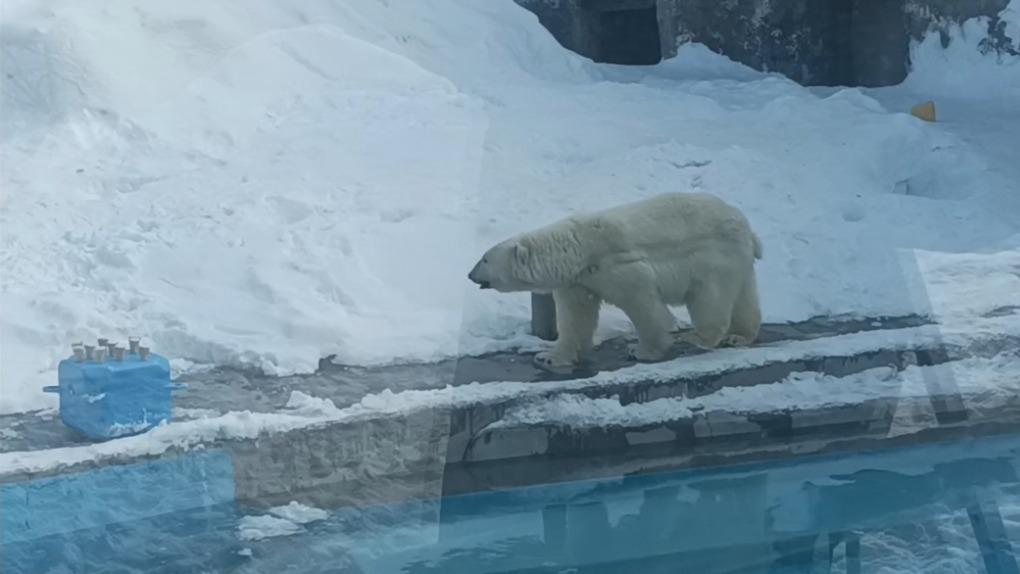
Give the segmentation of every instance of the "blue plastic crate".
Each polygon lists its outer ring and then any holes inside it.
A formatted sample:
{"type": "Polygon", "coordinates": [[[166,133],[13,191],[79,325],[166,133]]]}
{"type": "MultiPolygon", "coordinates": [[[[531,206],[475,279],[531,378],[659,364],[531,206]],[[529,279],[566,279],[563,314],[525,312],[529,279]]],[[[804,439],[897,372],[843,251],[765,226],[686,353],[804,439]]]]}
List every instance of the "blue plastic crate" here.
{"type": "Polygon", "coordinates": [[[171,382],[169,361],[164,357],[151,353],[143,360],[138,354],[127,354],[123,360],[83,361],[70,357],[61,361],[58,367],[58,385],[45,387],[43,391],[60,393],[60,416],[63,423],[95,441],[143,433],[171,418],[172,406],[171,392],[186,386],[171,382]]]}

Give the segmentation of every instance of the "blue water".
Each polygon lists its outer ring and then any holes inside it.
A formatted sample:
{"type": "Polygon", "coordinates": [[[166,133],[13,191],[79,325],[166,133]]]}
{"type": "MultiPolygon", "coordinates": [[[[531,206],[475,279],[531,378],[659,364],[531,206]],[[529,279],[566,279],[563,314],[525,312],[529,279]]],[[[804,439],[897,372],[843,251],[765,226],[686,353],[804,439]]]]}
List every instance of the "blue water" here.
{"type": "Polygon", "coordinates": [[[329,519],[306,524],[299,534],[249,542],[238,538],[237,523],[243,516],[265,512],[235,503],[230,451],[217,450],[0,487],[0,572],[305,572],[481,574],[501,572],[582,574],[674,572],[764,574],[824,572],[888,572],[1017,574],[1015,549],[1020,543],[1020,436],[1006,436],[928,446],[714,469],[670,472],[563,483],[357,509],[332,509],[329,519]]]}

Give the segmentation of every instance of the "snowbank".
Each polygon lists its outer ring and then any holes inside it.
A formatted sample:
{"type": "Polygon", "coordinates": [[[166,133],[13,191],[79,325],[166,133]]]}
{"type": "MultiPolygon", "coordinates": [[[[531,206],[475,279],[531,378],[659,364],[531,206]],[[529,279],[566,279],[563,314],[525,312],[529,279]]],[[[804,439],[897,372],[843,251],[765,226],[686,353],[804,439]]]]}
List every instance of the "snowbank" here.
{"type": "MultiPolygon", "coordinates": [[[[767,255],[759,268],[766,319],[796,320],[823,313],[894,314],[918,310],[898,248],[980,252],[1017,241],[1017,215],[995,200],[1012,195],[969,144],[942,128],[887,109],[859,89],[821,98],[783,78],[755,73],[693,46],[671,61],[645,72],[596,65],[561,49],[531,14],[510,2],[446,0],[423,2],[241,0],[155,4],[132,0],[89,2],[10,2],[0,16],[0,65],[10,77],[0,84],[0,308],[0,413],[53,406],[54,397],[41,393],[72,341],[142,334],[156,351],[181,361],[258,368],[274,374],[312,371],[327,354],[352,365],[421,360],[535,344],[527,334],[528,298],[474,291],[464,277],[479,252],[499,238],[574,213],[668,191],[708,191],[743,207],[764,241],[767,255]]],[[[632,330],[619,312],[609,311],[599,337],[632,330]]]]}

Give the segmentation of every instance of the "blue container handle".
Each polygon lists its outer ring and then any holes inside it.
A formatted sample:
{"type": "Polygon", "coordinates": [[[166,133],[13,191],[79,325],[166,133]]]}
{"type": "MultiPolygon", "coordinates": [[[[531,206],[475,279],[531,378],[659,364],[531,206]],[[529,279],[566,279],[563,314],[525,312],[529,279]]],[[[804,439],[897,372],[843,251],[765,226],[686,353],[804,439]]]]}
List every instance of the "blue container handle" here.
{"type": "Polygon", "coordinates": [[[42,392],[53,393],[59,393],[60,389],[61,388],[57,385],[52,385],[48,386],[44,386],[42,390],[44,391],[42,392]]]}
{"type": "Polygon", "coordinates": [[[171,391],[187,389],[188,385],[183,383],[171,383],[167,386],[171,391]]]}

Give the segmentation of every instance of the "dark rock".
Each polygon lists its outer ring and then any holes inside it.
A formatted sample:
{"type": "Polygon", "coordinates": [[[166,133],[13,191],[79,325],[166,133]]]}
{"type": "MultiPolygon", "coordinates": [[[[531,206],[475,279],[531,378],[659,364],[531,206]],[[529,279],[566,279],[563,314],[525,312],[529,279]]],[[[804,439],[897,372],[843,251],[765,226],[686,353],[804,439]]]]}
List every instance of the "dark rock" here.
{"type": "Polygon", "coordinates": [[[1020,54],[1020,38],[1009,38],[997,14],[1007,6],[1009,0],[836,0],[829,2],[802,0],[516,0],[534,13],[563,46],[598,62],[625,64],[652,64],[676,54],[678,45],[689,42],[703,43],[712,50],[758,70],[780,73],[804,85],[881,86],[901,83],[909,70],[909,44],[932,32],[941,33],[944,45],[948,44],[950,27],[976,17],[988,17],[988,37],[980,49],[1014,55],[1020,54]]]}

